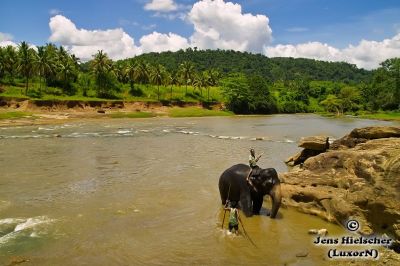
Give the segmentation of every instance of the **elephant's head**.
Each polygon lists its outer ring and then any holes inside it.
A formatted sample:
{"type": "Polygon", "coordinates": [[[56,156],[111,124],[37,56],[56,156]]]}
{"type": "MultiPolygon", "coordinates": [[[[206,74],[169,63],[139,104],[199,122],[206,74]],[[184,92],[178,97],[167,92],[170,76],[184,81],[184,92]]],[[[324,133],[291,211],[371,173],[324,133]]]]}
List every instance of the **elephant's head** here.
{"type": "Polygon", "coordinates": [[[276,172],[274,168],[270,168],[266,169],[261,169],[261,170],[257,176],[251,176],[249,181],[254,190],[258,193],[260,193],[264,195],[269,194],[273,187],[278,183],[280,183],[276,172]]]}
{"type": "MultiPolygon", "coordinates": [[[[277,174],[276,170],[272,168],[261,169],[258,175],[250,178],[249,182],[253,190],[253,193],[261,196],[261,197],[267,194],[271,196],[272,200],[272,205],[271,218],[275,217],[277,213],[281,203],[281,196],[280,181],[277,174]]],[[[254,200],[253,202],[253,209],[256,213],[261,207],[262,201],[254,206],[254,200]]]]}

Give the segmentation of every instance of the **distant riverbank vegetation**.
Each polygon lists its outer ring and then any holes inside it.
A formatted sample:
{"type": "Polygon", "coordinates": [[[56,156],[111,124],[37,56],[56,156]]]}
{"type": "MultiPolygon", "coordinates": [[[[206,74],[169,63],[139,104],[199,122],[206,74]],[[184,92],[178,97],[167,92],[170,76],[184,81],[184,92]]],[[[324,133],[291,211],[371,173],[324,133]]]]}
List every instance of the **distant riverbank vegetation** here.
{"type": "Polygon", "coordinates": [[[177,102],[223,103],[231,111],[238,114],[259,114],[282,113],[326,112],[338,114],[348,113],[364,115],[377,112],[393,112],[394,117],[400,109],[400,58],[386,59],[377,70],[368,71],[344,62],[326,62],[309,59],[279,58],[268,58],[263,55],[231,51],[186,49],[175,52],[151,53],[145,54],[129,59],[113,61],[102,51],[98,51],[90,62],[83,62],[63,48],[50,44],[35,48],[29,46],[25,41],[17,47],[9,46],[0,48],[0,96],[32,99],[87,100],[159,101],[164,103],[177,102]]]}

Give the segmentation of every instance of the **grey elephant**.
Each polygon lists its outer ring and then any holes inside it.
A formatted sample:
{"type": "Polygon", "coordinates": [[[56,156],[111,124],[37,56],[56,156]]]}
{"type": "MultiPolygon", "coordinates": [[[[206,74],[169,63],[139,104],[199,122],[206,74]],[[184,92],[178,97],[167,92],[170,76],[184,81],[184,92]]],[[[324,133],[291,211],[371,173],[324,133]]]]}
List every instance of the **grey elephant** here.
{"type": "Polygon", "coordinates": [[[239,203],[239,206],[246,216],[258,215],[262,206],[264,196],[268,194],[272,199],[272,209],[270,215],[271,218],[275,218],[281,204],[281,189],[280,182],[276,170],[272,168],[263,169],[259,168],[256,176],[250,176],[252,170],[248,165],[242,164],[236,164],[224,171],[219,179],[219,188],[222,204],[226,204],[227,200],[231,202],[235,202],[239,203]]]}

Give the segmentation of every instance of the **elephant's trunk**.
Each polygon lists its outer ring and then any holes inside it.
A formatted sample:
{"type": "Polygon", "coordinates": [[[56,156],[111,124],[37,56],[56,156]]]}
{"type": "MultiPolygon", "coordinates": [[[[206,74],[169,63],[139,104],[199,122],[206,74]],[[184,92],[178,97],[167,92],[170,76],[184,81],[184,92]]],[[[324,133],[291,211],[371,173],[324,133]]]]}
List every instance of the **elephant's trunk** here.
{"type": "Polygon", "coordinates": [[[282,197],[281,193],[281,189],[280,182],[276,183],[270,192],[270,195],[272,199],[272,209],[270,217],[273,218],[275,218],[277,214],[281,204],[282,197]]]}

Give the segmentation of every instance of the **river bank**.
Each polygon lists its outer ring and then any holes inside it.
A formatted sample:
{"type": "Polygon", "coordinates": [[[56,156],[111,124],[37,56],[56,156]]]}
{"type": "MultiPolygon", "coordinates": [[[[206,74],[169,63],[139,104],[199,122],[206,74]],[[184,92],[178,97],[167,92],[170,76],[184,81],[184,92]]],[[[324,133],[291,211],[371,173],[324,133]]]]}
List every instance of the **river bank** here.
{"type": "Polygon", "coordinates": [[[119,101],[91,101],[69,100],[32,100],[17,98],[0,97],[0,126],[10,126],[33,125],[54,124],[85,119],[118,118],[147,118],[160,116],[177,117],[225,116],[233,115],[232,113],[224,110],[224,105],[220,103],[213,103],[209,104],[194,102],[143,102],[137,101],[133,102],[119,101]]]}
{"type": "MultiPolygon", "coordinates": [[[[0,126],[42,125],[47,124],[57,124],[66,121],[72,121],[88,119],[115,118],[132,118],[171,117],[193,117],[216,116],[231,116],[235,114],[226,110],[224,103],[211,103],[170,101],[133,101],[111,100],[63,100],[59,99],[47,100],[37,100],[15,97],[0,96],[0,126]]],[[[392,113],[365,113],[357,115],[344,115],[338,116],[328,113],[316,113],[322,116],[329,117],[351,117],[387,121],[400,121],[400,113],[390,112],[392,113]]]]}

